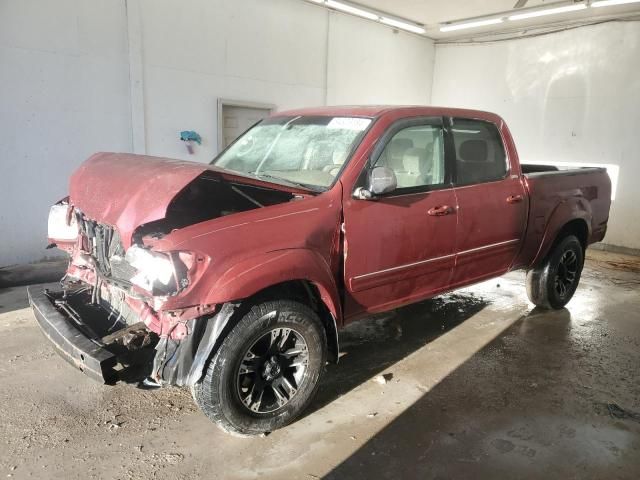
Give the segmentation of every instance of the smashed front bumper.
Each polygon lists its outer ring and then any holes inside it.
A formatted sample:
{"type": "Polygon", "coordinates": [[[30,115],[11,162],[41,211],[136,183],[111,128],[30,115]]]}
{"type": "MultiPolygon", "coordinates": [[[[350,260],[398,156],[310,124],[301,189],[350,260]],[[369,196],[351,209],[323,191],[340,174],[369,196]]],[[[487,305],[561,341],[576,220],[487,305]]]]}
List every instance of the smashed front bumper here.
{"type": "Polygon", "coordinates": [[[118,329],[114,329],[114,322],[106,312],[97,307],[78,312],[69,301],[58,283],[28,287],[29,301],[35,316],[44,334],[54,345],[59,354],[71,364],[93,379],[106,384],[113,384],[119,379],[127,379],[126,371],[129,375],[133,367],[137,367],[137,363],[129,348],[124,344],[123,339],[141,349],[150,345],[151,340],[143,323],[130,326],[117,325],[118,329]]]}

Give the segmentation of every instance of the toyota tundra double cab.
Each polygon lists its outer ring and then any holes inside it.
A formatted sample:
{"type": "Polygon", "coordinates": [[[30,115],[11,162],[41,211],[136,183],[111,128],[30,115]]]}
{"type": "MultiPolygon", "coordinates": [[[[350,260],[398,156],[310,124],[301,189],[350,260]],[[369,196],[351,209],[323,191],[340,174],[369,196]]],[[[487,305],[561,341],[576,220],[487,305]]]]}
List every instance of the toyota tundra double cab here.
{"type": "Polygon", "coordinates": [[[29,288],[30,303],[41,328],[66,360],[94,379],[107,383],[134,378],[130,372],[138,369],[144,379],[138,384],[149,388],[170,385],[189,387],[203,412],[226,431],[247,435],[271,431],[292,422],[311,402],[326,364],[339,360],[339,329],[354,320],[425,299],[517,269],[526,269],[527,296],[538,307],[560,309],[568,303],[577,288],[587,246],[605,237],[612,186],[604,168],[565,169],[540,165],[521,165],[512,136],[501,117],[487,112],[447,108],[362,106],[304,109],[278,113],[257,123],[208,164],[112,152],[94,154],[71,176],[69,196],[50,208],[49,243],[69,253],[69,266],[60,283],[29,288]]]}

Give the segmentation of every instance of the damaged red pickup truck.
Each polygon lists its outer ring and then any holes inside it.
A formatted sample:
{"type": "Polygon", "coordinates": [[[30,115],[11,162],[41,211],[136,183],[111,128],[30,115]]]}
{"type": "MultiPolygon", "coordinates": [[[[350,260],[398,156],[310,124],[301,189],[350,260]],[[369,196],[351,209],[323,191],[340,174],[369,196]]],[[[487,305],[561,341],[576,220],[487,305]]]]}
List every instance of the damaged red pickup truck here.
{"type": "Polygon", "coordinates": [[[344,325],[368,314],[388,310],[518,269],[526,269],[528,298],[542,308],[563,308],[578,285],[587,246],[605,237],[612,187],[604,169],[590,168],[561,171],[554,167],[521,164],[510,132],[500,116],[480,111],[422,107],[328,107],[279,113],[254,125],[209,165],[127,154],[101,153],[92,156],[72,175],[69,196],[50,209],[49,241],[71,255],[67,273],[58,285],[29,288],[30,301],[41,328],[66,359],[91,377],[110,383],[126,378],[133,368],[146,368],[146,386],[178,385],[191,387],[195,401],[207,416],[229,432],[254,435],[282,427],[298,416],[313,398],[326,362],[338,360],[338,331],[344,325]]]}

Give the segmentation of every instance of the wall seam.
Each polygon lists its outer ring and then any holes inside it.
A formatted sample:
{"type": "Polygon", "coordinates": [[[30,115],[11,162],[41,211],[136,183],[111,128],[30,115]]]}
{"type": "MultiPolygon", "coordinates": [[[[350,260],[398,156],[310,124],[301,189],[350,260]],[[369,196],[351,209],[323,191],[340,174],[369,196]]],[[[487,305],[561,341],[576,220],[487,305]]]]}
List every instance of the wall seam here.
{"type": "Polygon", "coordinates": [[[133,153],[146,154],[146,135],[144,103],[144,76],[142,54],[142,33],[140,7],[139,0],[125,0],[125,9],[127,25],[127,40],[128,54],[130,116],[131,118],[131,145],[133,153]]]}

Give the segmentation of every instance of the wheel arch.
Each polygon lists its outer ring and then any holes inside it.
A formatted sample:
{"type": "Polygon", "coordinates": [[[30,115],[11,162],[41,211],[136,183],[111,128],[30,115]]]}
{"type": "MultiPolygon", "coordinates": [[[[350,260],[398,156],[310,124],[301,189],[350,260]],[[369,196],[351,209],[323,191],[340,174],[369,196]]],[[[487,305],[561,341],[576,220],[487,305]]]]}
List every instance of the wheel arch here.
{"type": "Polygon", "coordinates": [[[576,218],[568,222],[559,230],[553,243],[554,246],[565,237],[569,235],[573,235],[577,237],[581,244],[584,252],[586,250],[589,237],[589,228],[586,220],[582,218],[576,218]]]}
{"type": "Polygon", "coordinates": [[[556,244],[569,234],[575,235],[579,240],[583,248],[583,252],[586,251],[591,235],[591,211],[589,203],[581,199],[575,199],[577,200],[564,202],[558,205],[549,218],[539,249],[531,265],[534,266],[543,261],[556,244]]]}
{"type": "Polygon", "coordinates": [[[196,342],[196,347],[192,357],[188,375],[176,382],[170,383],[192,385],[200,381],[207,369],[212,357],[220,346],[224,339],[240,320],[254,305],[268,301],[282,299],[297,301],[306,305],[316,312],[321,319],[327,338],[328,360],[333,363],[337,363],[339,354],[338,331],[335,319],[327,306],[323,301],[315,285],[307,280],[297,279],[268,286],[246,298],[231,302],[225,302],[213,317],[200,319],[208,324],[202,330],[201,336],[196,342]]]}
{"type": "Polygon", "coordinates": [[[244,301],[250,305],[270,300],[285,299],[296,301],[305,304],[318,314],[323,324],[327,337],[328,357],[330,362],[337,363],[339,352],[338,333],[337,322],[329,307],[323,300],[318,285],[306,279],[296,279],[269,286],[255,293],[244,301]]]}
{"type": "Polygon", "coordinates": [[[221,276],[212,286],[205,303],[214,304],[253,302],[257,299],[276,299],[279,295],[302,302],[311,307],[320,317],[326,329],[330,361],[337,362],[338,355],[338,327],[342,325],[342,307],[335,279],[328,264],[320,254],[310,249],[290,249],[266,253],[237,263],[221,276]]]}

